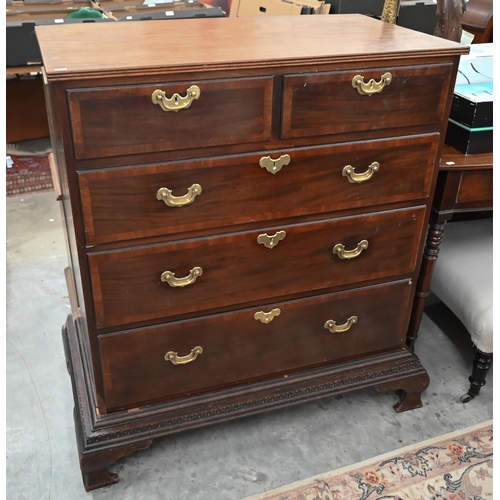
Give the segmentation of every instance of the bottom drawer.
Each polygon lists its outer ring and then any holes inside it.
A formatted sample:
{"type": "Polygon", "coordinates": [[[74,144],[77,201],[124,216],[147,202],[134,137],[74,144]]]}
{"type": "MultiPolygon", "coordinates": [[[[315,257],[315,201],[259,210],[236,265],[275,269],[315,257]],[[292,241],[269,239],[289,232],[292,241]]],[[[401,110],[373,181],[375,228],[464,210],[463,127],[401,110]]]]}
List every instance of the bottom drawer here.
{"type": "Polygon", "coordinates": [[[409,294],[412,287],[409,279],[397,282],[309,298],[265,305],[266,306],[107,335],[99,336],[106,402],[108,410],[133,407],[190,395],[254,380],[268,378],[399,347],[404,344],[409,294]],[[339,331],[331,332],[327,327],[334,329],[333,321],[339,331]],[[169,355],[171,360],[165,359],[168,352],[177,353],[169,355]]]}

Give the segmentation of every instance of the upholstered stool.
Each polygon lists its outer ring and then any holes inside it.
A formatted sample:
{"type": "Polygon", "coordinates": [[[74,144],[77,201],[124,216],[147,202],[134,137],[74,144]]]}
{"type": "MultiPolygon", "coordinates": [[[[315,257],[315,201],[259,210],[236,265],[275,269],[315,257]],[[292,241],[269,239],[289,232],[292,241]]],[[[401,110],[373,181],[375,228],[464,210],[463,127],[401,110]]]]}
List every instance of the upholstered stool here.
{"type": "Polygon", "coordinates": [[[485,383],[485,379],[492,362],[493,352],[493,218],[450,223],[446,227],[432,278],[431,290],[460,320],[469,332],[476,351],[468,393],[461,397],[461,402],[468,402],[479,394],[480,389],[485,383]]]}

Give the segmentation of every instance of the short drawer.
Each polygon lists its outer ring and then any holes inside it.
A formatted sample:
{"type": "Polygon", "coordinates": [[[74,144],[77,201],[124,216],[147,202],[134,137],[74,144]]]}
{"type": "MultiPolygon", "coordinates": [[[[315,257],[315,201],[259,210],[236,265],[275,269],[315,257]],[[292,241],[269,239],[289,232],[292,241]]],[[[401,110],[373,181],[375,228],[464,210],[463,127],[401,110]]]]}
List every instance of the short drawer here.
{"type": "Polygon", "coordinates": [[[145,153],[264,141],[270,139],[273,77],[184,82],[152,85],[78,89],[68,90],[68,97],[75,158],[83,159],[145,153]],[[165,110],[152,100],[155,91],[165,92],[164,106],[174,110],[165,110]],[[197,99],[184,99],[193,91],[187,92],[194,85],[200,90],[197,99]]]}
{"type": "Polygon", "coordinates": [[[463,209],[481,207],[493,207],[493,170],[486,171],[477,171],[463,172],[461,178],[460,187],[457,195],[455,207],[457,209],[463,209]]]}
{"type": "Polygon", "coordinates": [[[132,407],[229,386],[257,379],[269,378],[356,357],[398,348],[404,344],[407,319],[406,314],[411,286],[407,280],[390,284],[312,298],[272,304],[240,311],[103,336],[99,338],[106,403],[109,409],[132,407]],[[164,359],[169,351],[172,360],[180,364],[164,359]],[[262,319],[266,313],[271,320],[262,319]]]}
{"type": "Polygon", "coordinates": [[[109,327],[240,305],[253,301],[324,289],[331,287],[411,273],[415,268],[425,216],[425,206],[366,215],[262,229],[207,238],[200,238],[132,249],[94,253],[88,256],[91,275],[97,324],[99,328],[109,327]]]}
{"type": "Polygon", "coordinates": [[[382,130],[393,130],[402,127],[432,125],[439,129],[444,116],[446,101],[452,70],[452,64],[438,64],[422,66],[387,67],[330,72],[289,75],[284,77],[283,114],[281,134],[283,138],[290,138],[382,130]],[[381,90],[377,93],[371,93],[370,87],[381,90]],[[390,82],[382,85],[385,76],[390,82]],[[358,88],[366,88],[361,95],[358,88]]]}
{"type": "Polygon", "coordinates": [[[87,243],[92,244],[171,234],[259,221],[416,199],[428,197],[436,155],[439,134],[426,135],[308,148],[292,149],[246,155],[153,165],[80,172],[79,177],[83,214],[87,243]]]}

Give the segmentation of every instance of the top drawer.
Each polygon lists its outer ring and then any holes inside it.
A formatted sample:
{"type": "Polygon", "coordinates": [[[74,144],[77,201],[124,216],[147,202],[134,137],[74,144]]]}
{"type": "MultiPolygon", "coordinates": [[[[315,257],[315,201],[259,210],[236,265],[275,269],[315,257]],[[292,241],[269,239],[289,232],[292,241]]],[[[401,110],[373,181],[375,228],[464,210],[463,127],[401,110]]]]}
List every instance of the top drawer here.
{"type": "Polygon", "coordinates": [[[390,67],[321,73],[308,73],[284,76],[283,117],[281,134],[282,138],[290,138],[392,129],[411,126],[435,125],[437,129],[443,118],[452,69],[452,64],[399,67],[390,67]],[[384,82],[382,76],[390,74],[384,82]],[[356,85],[355,81],[363,82],[356,85]]]}
{"type": "Polygon", "coordinates": [[[273,77],[256,78],[218,80],[135,86],[127,86],[68,90],[68,97],[75,155],[76,159],[84,159],[185,149],[270,140],[273,77]],[[167,110],[152,100],[155,91],[164,92],[165,96],[162,100],[167,110]],[[194,97],[188,96],[188,89],[195,85],[200,91],[192,90],[194,97]]]}

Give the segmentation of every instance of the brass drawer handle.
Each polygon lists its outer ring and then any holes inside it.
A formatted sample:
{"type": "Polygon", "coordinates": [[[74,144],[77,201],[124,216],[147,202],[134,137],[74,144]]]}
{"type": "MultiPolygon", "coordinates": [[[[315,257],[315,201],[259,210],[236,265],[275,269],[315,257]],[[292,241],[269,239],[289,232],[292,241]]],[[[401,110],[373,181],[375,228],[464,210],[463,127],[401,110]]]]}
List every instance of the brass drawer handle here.
{"type": "Polygon", "coordinates": [[[265,234],[260,234],[257,238],[257,242],[264,245],[265,247],[271,249],[275,247],[280,241],[284,239],[286,235],[286,231],[279,231],[274,234],[275,235],[269,236],[268,234],[264,233],[265,234]]]}
{"type": "Polygon", "coordinates": [[[352,259],[359,256],[362,252],[362,251],[367,249],[369,244],[367,240],[363,240],[358,243],[356,248],[352,250],[345,250],[344,245],[340,244],[336,244],[333,248],[333,253],[337,255],[341,259],[352,259]]]}
{"type": "Polygon", "coordinates": [[[385,86],[390,84],[392,80],[392,76],[390,72],[386,72],[381,76],[381,80],[377,83],[374,79],[370,79],[367,84],[364,81],[364,76],[358,75],[355,76],[352,81],[352,86],[357,90],[359,94],[371,96],[373,94],[381,92],[385,86]]]}
{"type": "Polygon", "coordinates": [[[171,98],[166,97],[165,91],[155,90],[152,94],[152,102],[159,105],[163,111],[172,111],[177,112],[183,109],[186,109],[190,107],[193,101],[199,98],[201,94],[200,88],[196,85],[191,85],[187,90],[185,96],[182,96],[177,93],[174,93],[171,98]]]}
{"type": "Polygon", "coordinates": [[[161,278],[161,282],[166,282],[172,287],[182,287],[190,285],[194,283],[198,277],[202,275],[203,271],[201,267],[194,267],[190,272],[188,276],[181,278],[176,278],[174,273],[170,271],[166,271],[162,273],[161,278]]]}
{"type": "Polygon", "coordinates": [[[187,364],[197,359],[199,354],[203,353],[203,350],[201,346],[195,346],[191,351],[189,355],[183,356],[178,356],[178,353],[171,351],[167,352],[164,358],[167,361],[171,361],[175,365],[182,365],[187,364]]]}
{"type": "Polygon", "coordinates": [[[329,330],[332,333],[343,333],[349,330],[353,324],[354,325],[358,321],[358,317],[356,316],[351,316],[347,321],[347,322],[341,325],[336,325],[336,321],[332,320],[325,321],[324,328],[329,330]]]}
{"type": "Polygon", "coordinates": [[[350,183],[361,183],[370,180],[376,171],[377,172],[379,170],[380,166],[378,162],[373,162],[368,168],[365,172],[359,174],[355,173],[355,168],[351,165],[347,165],[343,168],[342,172],[342,176],[347,178],[350,183]]]}
{"type": "Polygon", "coordinates": [[[273,320],[273,319],[281,314],[281,310],[279,308],[275,308],[270,311],[271,312],[266,313],[262,311],[256,312],[254,315],[254,319],[261,322],[262,323],[267,324],[273,320]]]}
{"type": "Polygon", "coordinates": [[[165,187],[161,188],[157,191],[156,198],[160,201],[164,201],[165,204],[170,207],[182,207],[188,205],[192,203],[196,197],[202,193],[202,187],[198,184],[193,184],[185,195],[177,197],[172,195],[172,191],[165,187]]]}
{"type": "Polygon", "coordinates": [[[277,159],[273,159],[269,156],[263,157],[259,160],[259,165],[264,168],[270,173],[274,175],[282,169],[282,167],[287,165],[290,163],[291,159],[290,155],[284,154],[277,159]]]}

